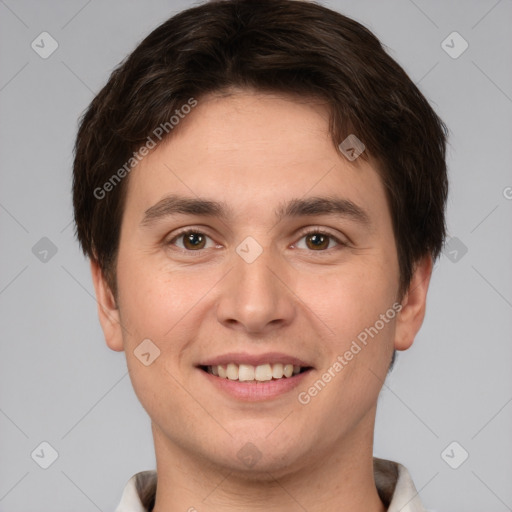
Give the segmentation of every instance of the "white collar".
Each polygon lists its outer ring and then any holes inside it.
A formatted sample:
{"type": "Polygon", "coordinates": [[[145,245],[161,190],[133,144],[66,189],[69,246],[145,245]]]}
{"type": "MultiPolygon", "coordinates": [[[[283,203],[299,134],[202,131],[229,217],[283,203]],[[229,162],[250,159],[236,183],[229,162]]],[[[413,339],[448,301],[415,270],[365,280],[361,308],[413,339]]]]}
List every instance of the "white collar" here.
{"type": "MultiPolygon", "coordinates": [[[[402,465],[398,463],[381,459],[373,459],[378,462],[375,468],[375,479],[378,490],[386,495],[392,496],[388,507],[387,512],[426,512],[420,501],[418,493],[407,469],[402,465]]],[[[143,473],[148,477],[156,477],[156,470],[138,473],[129,479],[125,487],[119,505],[114,512],[148,512],[143,506],[136,489],[135,478],[143,473]]]]}
{"type": "Polygon", "coordinates": [[[388,507],[388,512],[426,512],[421,502],[411,477],[406,467],[400,464],[391,462],[396,465],[398,470],[398,477],[392,499],[388,507]]]}

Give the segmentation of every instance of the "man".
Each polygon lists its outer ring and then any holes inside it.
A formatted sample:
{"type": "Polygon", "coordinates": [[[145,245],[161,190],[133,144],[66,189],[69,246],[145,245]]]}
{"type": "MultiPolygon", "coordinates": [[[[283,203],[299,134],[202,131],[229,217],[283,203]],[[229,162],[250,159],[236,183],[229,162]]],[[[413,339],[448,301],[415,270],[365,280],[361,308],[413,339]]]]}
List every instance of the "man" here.
{"type": "Polygon", "coordinates": [[[376,38],[358,23],[319,5],[288,0],[226,0],[201,5],[179,13],[152,32],[114,72],[85,113],[77,137],[74,168],[74,201],[77,236],[91,263],[100,320],[108,347],[124,352],[135,392],[151,419],[158,468],[130,479],[117,512],[149,511],[337,511],[408,512],[424,510],[406,468],[396,463],[372,458],[373,438],[377,399],[396,350],[409,349],[422,323],[432,267],[444,241],[447,182],[445,158],[446,128],[406,74],[384,51],[376,38]]]}

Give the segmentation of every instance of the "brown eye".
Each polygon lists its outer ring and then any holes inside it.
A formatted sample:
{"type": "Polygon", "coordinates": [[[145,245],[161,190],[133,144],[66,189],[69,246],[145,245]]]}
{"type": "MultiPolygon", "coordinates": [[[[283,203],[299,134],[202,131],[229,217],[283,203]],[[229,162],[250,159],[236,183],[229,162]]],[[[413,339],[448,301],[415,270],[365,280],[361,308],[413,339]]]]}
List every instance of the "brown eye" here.
{"type": "Polygon", "coordinates": [[[182,235],[183,241],[183,245],[185,249],[194,250],[203,249],[206,244],[206,238],[203,234],[196,232],[190,232],[182,235]]]}
{"type": "Polygon", "coordinates": [[[316,250],[323,250],[329,248],[330,238],[332,237],[319,233],[313,233],[305,236],[306,244],[309,249],[316,250]]]}
{"type": "Polygon", "coordinates": [[[326,231],[323,231],[319,229],[313,229],[307,232],[303,232],[301,238],[294,244],[295,248],[317,252],[325,252],[346,247],[348,244],[334,235],[326,231]]]}
{"type": "Polygon", "coordinates": [[[215,246],[215,244],[211,238],[207,235],[201,232],[195,231],[184,231],[179,234],[172,239],[168,244],[175,246],[184,251],[197,252],[203,249],[207,249],[211,248],[215,246]]]}

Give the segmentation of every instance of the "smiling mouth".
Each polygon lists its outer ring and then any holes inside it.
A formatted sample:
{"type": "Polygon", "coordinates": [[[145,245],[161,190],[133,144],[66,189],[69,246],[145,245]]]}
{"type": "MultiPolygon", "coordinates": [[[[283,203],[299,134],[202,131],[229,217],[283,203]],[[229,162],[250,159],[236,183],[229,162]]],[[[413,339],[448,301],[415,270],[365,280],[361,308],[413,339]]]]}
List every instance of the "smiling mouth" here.
{"type": "Polygon", "coordinates": [[[271,364],[263,364],[256,366],[248,364],[240,364],[230,363],[226,365],[200,366],[200,369],[214,376],[224,379],[241,382],[264,382],[288,379],[312,369],[311,367],[294,366],[293,364],[283,364],[279,363],[271,364]]]}

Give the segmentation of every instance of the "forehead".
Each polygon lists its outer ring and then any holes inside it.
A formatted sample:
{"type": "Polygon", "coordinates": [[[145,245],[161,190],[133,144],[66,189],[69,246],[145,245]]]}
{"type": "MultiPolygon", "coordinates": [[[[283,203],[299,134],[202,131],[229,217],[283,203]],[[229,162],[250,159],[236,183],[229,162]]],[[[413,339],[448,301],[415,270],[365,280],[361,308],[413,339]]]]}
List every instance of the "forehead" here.
{"type": "Polygon", "coordinates": [[[193,197],[220,198],[240,211],[249,210],[253,202],[282,203],[284,199],[339,194],[376,209],[386,207],[384,191],[372,159],[366,161],[360,158],[351,163],[336,149],[329,131],[329,112],[326,106],[317,101],[262,93],[239,92],[228,95],[214,95],[198,100],[197,106],[181,120],[177,130],[139,163],[130,176],[126,207],[134,206],[143,212],[169,193],[193,197]]]}

